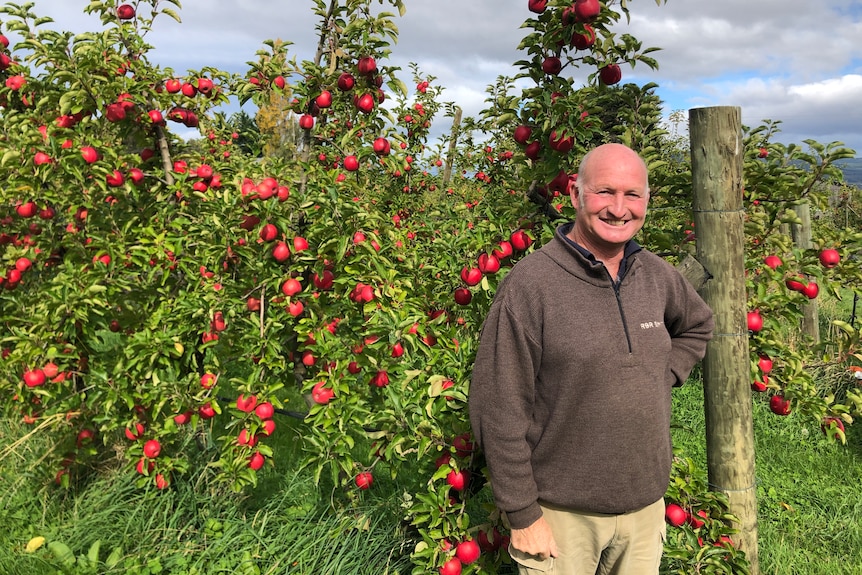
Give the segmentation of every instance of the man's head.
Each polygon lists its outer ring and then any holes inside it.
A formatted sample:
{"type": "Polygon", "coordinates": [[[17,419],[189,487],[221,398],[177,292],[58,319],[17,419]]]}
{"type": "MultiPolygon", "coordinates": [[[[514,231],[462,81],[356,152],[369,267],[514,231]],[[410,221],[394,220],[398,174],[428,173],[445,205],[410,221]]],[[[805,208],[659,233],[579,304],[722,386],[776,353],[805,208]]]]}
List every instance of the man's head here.
{"type": "Polygon", "coordinates": [[[642,228],[647,210],[649,195],[648,172],[645,163],[635,151],[621,144],[604,144],[587,153],[581,162],[576,183],[571,195],[573,205],[578,211],[572,234],[578,242],[596,255],[609,255],[619,252],[625,245],[642,228]]]}

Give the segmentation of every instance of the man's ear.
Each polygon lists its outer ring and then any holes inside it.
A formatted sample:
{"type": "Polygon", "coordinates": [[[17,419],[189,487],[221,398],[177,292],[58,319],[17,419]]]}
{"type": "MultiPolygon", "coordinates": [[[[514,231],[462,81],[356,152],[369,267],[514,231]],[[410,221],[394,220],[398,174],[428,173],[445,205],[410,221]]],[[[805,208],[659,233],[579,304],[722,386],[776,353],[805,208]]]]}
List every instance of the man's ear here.
{"type": "Polygon", "coordinates": [[[571,199],[573,207],[577,210],[578,207],[577,200],[578,189],[577,184],[577,174],[570,174],[569,177],[567,189],[567,193],[571,199]]]}

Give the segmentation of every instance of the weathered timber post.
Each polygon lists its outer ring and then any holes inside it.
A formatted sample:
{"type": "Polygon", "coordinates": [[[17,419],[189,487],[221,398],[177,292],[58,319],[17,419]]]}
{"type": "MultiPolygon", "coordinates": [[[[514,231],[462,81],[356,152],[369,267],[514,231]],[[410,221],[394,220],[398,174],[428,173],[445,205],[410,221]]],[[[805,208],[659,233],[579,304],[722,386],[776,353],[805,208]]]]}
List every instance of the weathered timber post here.
{"type": "Polygon", "coordinates": [[[715,314],[715,331],[703,362],[708,474],[711,489],[727,494],[731,513],[739,519],[737,544],[751,562],[752,575],[759,575],[754,445],[750,380],[744,258],[744,213],[742,207],[742,176],[743,154],[741,111],[737,106],[690,109],[690,136],[697,258],[712,276],[700,292],[715,314]]]}
{"type": "MultiPolygon", "coordinates": [[[[459,107],[455,107],[452,127],[450,136],[449,147],[446,160],[442,182],[442,187],[444,190],[448,186],[451,179],[452,170],[454,162],[454,158],[457,147],[457,142],[460,132],[460,125],[462,117],[462,109],[459,107]]],[[[442,189],[441,193],[445,193],[442,189]]]]}
{"type": "MultiPolygon", "coordinates": [[[[811,227],[810,204],[807,199],[793,206],[793,208],[801,223],[795,223],[791,224],[791,235],[796,246],[801,249],[806,250],[814,247],[811,236],[811,227]]],[[[819,318],[817,302],[813,299],[802,305],[803,313],[802,324],[801,328],[804,335],[811,338],[815,343],[820,341],[819,318]]]]}

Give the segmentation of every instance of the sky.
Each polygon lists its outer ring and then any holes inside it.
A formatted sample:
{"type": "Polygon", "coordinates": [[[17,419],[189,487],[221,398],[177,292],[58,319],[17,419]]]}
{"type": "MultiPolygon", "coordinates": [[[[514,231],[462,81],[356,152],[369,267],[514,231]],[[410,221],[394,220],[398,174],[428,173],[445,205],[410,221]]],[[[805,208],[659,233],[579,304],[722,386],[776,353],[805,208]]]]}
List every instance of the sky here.
{"type": "MultiPolygon", "coordinates": [[[[744,125],[758,126],[766,119],[781,121],[778,141],[802,145],[806,138],[823,143],[842,142],[862,156],[862,0],[670,0],[658,7],[655,0],[628,0],[631,13],[630,25],[623,18],[616,29],[662,50],[649,54],[660,63],[656,72],[643,65],[623,68],[623,82],[656,83],[666,113],[708,106],[739,106],[744,125]]],[[[459,105],[467,116],[475,116],[484,107],[485,89],[500,76],[514,76],[517,70],[513,63],[524,56],[516,48],[527,31],[520,27],[530,14],[527,0],[405,0],[406,15],[396,19],[400,37],[387,64],[403,67],[399,77],[412,87],[409,63],[417,63],[421,73],[437,77],[436,83],[445,88],[441,99],[459,105]]],[[[293,41],[288,55],[311,60],[316,46],[313,0],[181,0],[181,25],[168,18],[159,19],[147,41],[155,46],[151,59],[180,73],[210,65],[230,72],[245,72],[266,39],[293,41]]],[[[35,0],[35,13],[52,17],[56,29],[79,31],[97,29],[99,21],[82,13],[89,0],[35,0]]],[[[587,71],[574,75],[574,82],[584,82],[587,71]]]]}

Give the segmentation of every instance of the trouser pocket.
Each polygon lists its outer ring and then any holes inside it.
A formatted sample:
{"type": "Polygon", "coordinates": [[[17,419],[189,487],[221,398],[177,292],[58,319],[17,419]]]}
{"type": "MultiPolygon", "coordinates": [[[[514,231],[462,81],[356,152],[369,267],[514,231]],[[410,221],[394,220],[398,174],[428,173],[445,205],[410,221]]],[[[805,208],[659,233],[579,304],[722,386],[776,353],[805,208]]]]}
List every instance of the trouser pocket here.
{"type": "Polygon", "coordinates": [[[511,557],[519,565],[519,573],[522,575],[536,575],[541,574],[550,575],[554,573],[554,558],[550,557],[546,559],[542,559],[534,555],[530,555],[514,549],[510,544],[508,550],[511,557]]]}

